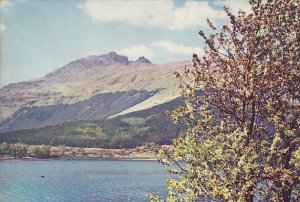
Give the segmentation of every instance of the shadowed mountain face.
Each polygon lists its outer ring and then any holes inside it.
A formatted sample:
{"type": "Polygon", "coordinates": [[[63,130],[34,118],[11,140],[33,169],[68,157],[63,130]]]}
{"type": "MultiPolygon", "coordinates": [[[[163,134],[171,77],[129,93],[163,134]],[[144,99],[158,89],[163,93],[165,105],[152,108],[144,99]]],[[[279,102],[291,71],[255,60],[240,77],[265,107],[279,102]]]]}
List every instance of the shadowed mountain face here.
{"type": "Polygon", "coordinates": [[[156,92],[139,91],[133,90],[125,92],[120,92],[99,94],[90,98],[90,99],[82,101],[72,104],[61,104],[37,107],[28,107],[20,109],[9,118],[4,121],[0,124],[0,132],[5,132],[15,130],[35,128],[40,127],[58,124],[66,122],[71,122],[83,120],[99,120],[103,119],[120,112],[137,104],[155,94],[156,92]]]}
{"type": "MultiPolygon", "coordinates": [[[[52,125],[38,128],[17,130],[0,134],[0,144],[5,142],[10,144],[19,143],[39,145],[43,144],[57,146],[62,145],[74,147],[90,147],[113,148],[133,148],[142,145],[153,145],[153,143],[162,145],[165,144],[171,144],[173,138],[177,137],[180,132],[185,130],[185,127],[172,124],[172,120],[166,115],[166,110],[173,110],[175,106],[183,105],[185,103],[180,97],[169,102],[152,107],[148,109],[137,111],[113,118],[97,120],[86,120],[82,121],[66,122],[62,124],[52,125]]],[[[39,119],[43,119],[47,120],[47,117],[39,117],[39,119]]],[[[53,110],[46,106],[46,110],[53,110]]],[[[31,115],[27,117],[33,117],[31,115]]]]}
{"type": "Polygon", "coordinates": [[[126,56],[119,55],[113,51],[107,54],[98,56],[91,56],[76,60],[58,69],[42,78],[30,81],[10,84],[0,89],[0,132],[28,128],[34,128],[49,125],[81,120],[98,120],[113,116],[125,114],[150,108],[172,100],[179,96],[178,81],[173,74],[174,71],[180,71],[185,66],[190,64],[186,62],[165,64],[161,65],[152,64],[147,58],[141,57],[134,61],[129,61],[126,56]]]}

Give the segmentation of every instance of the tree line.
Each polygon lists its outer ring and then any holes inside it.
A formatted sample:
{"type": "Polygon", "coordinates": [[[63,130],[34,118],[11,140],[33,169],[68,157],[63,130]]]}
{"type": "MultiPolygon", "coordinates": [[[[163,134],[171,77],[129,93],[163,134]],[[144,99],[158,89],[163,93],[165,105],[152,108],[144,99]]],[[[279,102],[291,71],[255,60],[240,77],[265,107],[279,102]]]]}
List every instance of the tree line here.
{"type": "Polygon", "coordinates": [[[161,145],[167,144],[171,144],[173,138],[175,138],[179,129],[176,127],[165,113],[158,113],[150,114],[137,114],[105,120],[68,123],[60,125],[44,127],[45,128],[32,129],[16,131],[0,134],[0,143],[6,142],[10,144],[21,143],[31,145],[50,145],[54,146],[65,145],[71,147],[88,147],[111,148],[134,148],[138,146],[144,145],[147,143],[153,143],[161,145]]]}

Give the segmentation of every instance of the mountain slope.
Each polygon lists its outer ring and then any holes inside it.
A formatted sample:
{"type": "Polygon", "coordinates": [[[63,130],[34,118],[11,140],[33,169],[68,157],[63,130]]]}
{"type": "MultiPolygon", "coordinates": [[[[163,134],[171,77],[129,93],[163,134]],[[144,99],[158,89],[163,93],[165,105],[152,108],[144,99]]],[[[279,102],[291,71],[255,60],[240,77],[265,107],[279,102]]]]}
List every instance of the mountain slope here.
{"type": "Polygon", "coordinates": [[[32,129],[13,131],[0,134],[0,144],[5,142],[12,144],[21,142],[27,144],[39,145],[43,144],[55,146],[62,145],[77,147],[90,147],[113,148],[132,148],[138,146],[150,144],[171,144],[173,138],[175,138],[185,128],[182,126],[174,125],[169,117],[165,113],[166,110],[173,110],[176,106],[185,104],[180,97],[169,102],[162,104],[143,110],[108,119],[72,122],[32,129]]]}
{"type": "Polygon", "coordinates": [[[124,114],[145,109],[173,100],[179,96],[178,81],[174,76],[172,72],[180,70],[190,63],[184,62],[159,65],[153,64],[147,59],[142,57],[135,61],[129,61],[127,57],[119,55],[113,51],[107,54],[99,56],[91,56],[74,61],[60,68],[40,79],[12,84],[10,84],[0,89],[0,118],[1,122],[0,127],[2,131],[6,131],[25,128],[32,128],[71,121],[89,119],[101,119],[118,114],[124,114]],[[133,90],[140,93],[145,92],[136,98],[128,96],[121,99],[111,96],[105,101],[102,95],[111,95],[117,92],[123,95],[133,90]],[[24,115],[24,112],[29,110],[33,114],[40,114],[41,111],[46,110],[42,114],[47,117],[47,121],[41,122],[24,115]],[[111,103],[115,103],[111,109],[98,107],[104,102],[111,103]],[[90,101],[96,98],[100,98],[94,104],[92,110],[86,110],[90,101]],[[21,122],[23,120],[28,120],[27,124],[21,122]],[[80,119],[76,118],[82,116],[80,119]]]}
{"type": "Polygon", "coordinates": [[[14,130],[36,128],[68,122],[71,122],[83,120],[98,120],[103,119],[120,112],[133,106],[138,103],[139,103],[155,94],[156,92],[139,91],[133,90],[125,92],[119,92],[99,94],[94,96],[89,99],[72,104],[60,104],[36,107],[29,107],[21,108],[10,117],[4,121],[0,125],[0,132],[5,132],[14,130]]]}

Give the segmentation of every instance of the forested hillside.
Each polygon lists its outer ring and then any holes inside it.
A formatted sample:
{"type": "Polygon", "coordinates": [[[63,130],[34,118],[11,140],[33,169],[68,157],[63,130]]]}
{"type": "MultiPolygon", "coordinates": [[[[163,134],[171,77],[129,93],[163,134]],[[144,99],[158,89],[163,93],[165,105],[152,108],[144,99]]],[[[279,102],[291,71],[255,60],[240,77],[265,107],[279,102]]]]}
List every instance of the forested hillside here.
{"type": "Polygon", "coordinates": [[[55,146],[64,145],[72,147],[90,147],[113,148],[132,148],[150,143],[162,145],[165,144],[171,144],[173,138],[177,137],[181,129],[175,126],[170,118],[166,114],[166,110],[171,110],[176,106],[183,103],[180,99],[175,99],[173,101],[147,109],[108,119],[93,121],[80,121],[61,124],[34,129],[21,130],[0,134],[0,143],[22,143],[32,145],[40,145],[42,144],[55,146]]]}

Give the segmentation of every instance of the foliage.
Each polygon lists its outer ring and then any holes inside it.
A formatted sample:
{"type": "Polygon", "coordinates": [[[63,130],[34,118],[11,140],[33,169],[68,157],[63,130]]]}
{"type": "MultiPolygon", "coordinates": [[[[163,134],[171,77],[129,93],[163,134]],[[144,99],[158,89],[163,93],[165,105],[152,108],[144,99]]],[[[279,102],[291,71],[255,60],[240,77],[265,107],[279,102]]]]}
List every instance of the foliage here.
{"type": "MultiPolygon", "coordinates": [[[[300,33],[300,8],[299,1],[293,0],[271,0],[264,2],[257,0],[249,0],[253,11],[247,15],[241,11],[235,16],[227,8],[223,8],[230,19],[230,25],[225,25],[218,30],[209,20],[208,24],[212,29],[212,34],[206,36],[203,32],[199,32],[206,42],[205,55],[201,58],[194,54],[193,61],[193,68],[185,70],[183,75],[176,73],[180,79],[182,92],[186,105],[178,108],[173,112],[172,117],[175,123],[187,125],[187,130],[174,141],[174,147],[167,149],[163,148],[158,151],[159,160],[166,164],[176,163],[178,168],[171,167],[168,171],[179,176],[179,180],[172,179],[168,180],[168,196],[167,201],[194,201],[205,198],[216,201],[300,201],[300,148],[300,133],[299,129],[300,117],[299,97],[300,81],[299,49],[300,33]]],[[[162,199],[150,195],[149,200],[158,201],[162,199]]]]}
{"type": "Polygon", "coordinates": [[[137,126],[140,125],[144,125],[145,123],[145,119],[140,117],[129,117],[121,119],[122,121],[131,125],[137,126]]]}
{"type": "Polygon", "coordinates": [[[106,134],[104,133],[102,128],[101,127],[96,125],[97,126],[93,125],[88,125],[84,127],[75,128],[74,131],[79,133],[82,134],[82,133],[84,134],[88,134],[90,136],[96,137],[100,140],[106,140],[107,138],[106,134]]]}
{"type": "Polygon", "coordinates": [[[157,145],[153,142],[148,142],[150,143],[146,143],[144,147],[146,148],[144,149],[150,149],[148,150],[154,151],[156,149],[157,145]]]}
{"type": "Polygon", "coordinates": [[[59,145],[57,148],[60,156],[64,156],[66,152],[70,151],[69,150],[65,145],[59,145]]]}
{"type": "Polygon", "coordinates": [[[26,156],[27,152],[26,147],[24,145],[20,144],[15,144],[10,147],[10,151],[12,155],[13,156],[17,157],[21,157],[26,156]]]}
{"type": "Polygon", "coordinates": [[[33,145],[32,145],[27,148],[27,156],[32,157],[37,157],[42,158],[49,157],[50,155],[50,146],[46,145],[37,146],[33,145]]]}
{"type": "Polygon", "coordinates": [[[133,148],[153,141],[156,144],[171,144],[171,140],[177,136],[174,135],[178,134],[179,129],[176,127],[165,113],[165,109],[173,109],[181,101],[175,100],[150,109],[129,114],[105,120],[95,121],[83,121],[70,123],[66,123],[61,125],[49,126],[42,128],[16,131],[0,134],[0,143],[6,142],[10,144],[17,143],[22,143],[32,145],[43,145],[41,144],[56,146],[63,145],[71,147],[90,147],[113,148],[133,148]]]}
{"type": "Polygon", "coordinates": [[[116,145],[117,148],[132,148],[134,144],[134,140],[133,137],[127,134],[122,134],[118,135],[114,135],[111,140],[111,144],[114,145],[116,145]]]}
{"type": "Polygon", "coordinates": [[[0,156],[3,156],[10,155],[11,151],[9,145],[8,144],[4,142],[5,143],[0,144],[0,156]]]}
{"type": "Polygon", "coordinates": [[[22,144],[14,144],[10,145],[6,143],[2,143],[1,145],[0,143],[0,156],[8,156],[21,157],[25,157],[27,154],[27,147],[22,144]]]}
{"type": "MultiPolygon", "coordinates": [[[[71,159],[94,159],[105,158],[128,159],[137,159],[154,158],[154,150],[151,150],[151,148],[145,148],[145,146],[141,146],[136,148],[128,149],[112,149],[90,148],[67,147],[63,145],[58,146],[42,145],[34,145],[18,144],[14,144],[2,143],[0,146],[0,159],[26,158],[30,157],[31,158],[48,158],[71,159]]],[[[120,144],[126,144],[126,142],[120,142],[120,144]]]]}

